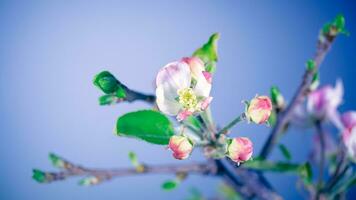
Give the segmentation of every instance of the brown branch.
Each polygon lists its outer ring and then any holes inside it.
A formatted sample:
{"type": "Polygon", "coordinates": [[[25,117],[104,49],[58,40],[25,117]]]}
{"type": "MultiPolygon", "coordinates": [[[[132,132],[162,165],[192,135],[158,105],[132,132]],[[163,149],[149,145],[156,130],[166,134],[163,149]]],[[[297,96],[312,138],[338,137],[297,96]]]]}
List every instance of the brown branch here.
{"type": "Polygon", "coordinates": [[[135,175],[148,174],[174,174],[183,173],[209,175],[213,175],[218,174],[214,163],[209,162],[203,163],[193,163],[181,165],[159,165],[157,166],[141,165],[135,168],[124,168],[102,169],[90,168],[81,166],[73,163],[67,160],[60,158],[63,162],[61,165],[62,171],[58,172],[43,172],[45,176],[45,180],[40,182],[48,183],[55,181],[63,180],[70,177],[82,176],[83,177],[95,177],[97,181],[92,184],[97,184],[102,182],[113,178],[120,177],[135,175]]]}
{"type": "Polygon", "coordinates": [[[125,90],[126,92],[126,96],[124,100],[129,101],[127,102],[132,102],[138,100],[144,101],[150,104],[154,104],[156,100],[156,99],[155,95],[150,94],[146,94],[133,90],[130,89],[126,86],[122,84],[122,86],[125,90]]]}
{"type": "Polygon", "coordinates": [[[279,137],[282,133],[283,128],[287,125],[296,107],[304,101],[305,97],[309,94],[310,90],[310,86],[312,82],[312,79],[315,73],[318,70],[326,55],[329,51],[332,43],[333,43],[335,36],[324,36],[323,39],[319,39],[317,47],[316,53],[313,59],[315,66],[314,70],[306,70],[301,83],[294,95],[291,102],[289,104],[286,109],[279,114],[275,125],[271,131],[270,135],[263,147],[260,154],[260,158],[267,158],[271,152],[274,147],[278,142],[279,137]]]}

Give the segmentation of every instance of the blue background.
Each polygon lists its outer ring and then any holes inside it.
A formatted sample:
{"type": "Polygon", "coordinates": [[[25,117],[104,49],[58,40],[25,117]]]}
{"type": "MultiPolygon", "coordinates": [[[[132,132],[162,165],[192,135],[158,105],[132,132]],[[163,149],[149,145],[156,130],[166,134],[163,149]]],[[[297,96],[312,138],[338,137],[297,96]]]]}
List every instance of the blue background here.
{"type": "MultiPolygon", "coordinates": [[[[31,179],[32,168],[54,170],[47,159],[48,152],[54,152],[76,162],[95,167],[121,167],[130,166],[127,156],[128,150],[134,150],[141,160],[150,164],[171,163],[182,163],[173,159],[170,152],[161,147],[130,139],[116,137],[113,133],[115,122],[119,115],[142,108],[149,108],[145,103],[122,104],[110,107],[99,107],[97,99],[101,93],[92,85],[92,78],[98,72],[105,69],[109,70],[130,87],[141,91],[154,92],[153,81],[158,69],[169,62],[191,54],[198,47],[214,32],[220,32],[219,51],[220,59],[214,80],[212,109],[218,124],[224,124],[244,110],[240,100],[249,99],[256,94],[266,94],[271,85],[278,85],[288,100],[301,80],[305,61],[313,56],[318,32],[322,25],[340,13],[344,13],[351,36],[338,38],[321,69],[322,84],[334,83],[337,78],[343,78],[346,94],[341,110],[356,109],[355,77],[356,73],[356,21],[355,5],[350,1],[335,0],[319,1],[131,1],[7,1],[1,0],[0,5],[0,123],[1,130],[0,155],[0,199],[178,199],[188,197],[190,188],[194,187],[210,197],[216,194],[215,187],[219,179],[192,175],[177,189],[171,192],[161,192],[160,185],[164,180],[174,177],[169,175],[154,175],[122,178],[94,187],[79,187],[76,179],[45,185],[38,184],[31,179]]],[[[282,142],[290,147],[295,161],[304,161],[310,147],[313,130],[293,130],[282,142]]],[[[269,132],[267,127],[241,124],[233,129],[233,134],[251,137],[258,153],[269,132]]],[[[273,184],[287,199],[297,199],[303,197],[294,190],[296,178],[291,175],[268,174],[273,184]]],[[[195,151],[192,157],[186,162],[203,159],[200,151],[195,151]]],[[[272,157],[277,159],[282,156],[276,150],[272,157]]]]}

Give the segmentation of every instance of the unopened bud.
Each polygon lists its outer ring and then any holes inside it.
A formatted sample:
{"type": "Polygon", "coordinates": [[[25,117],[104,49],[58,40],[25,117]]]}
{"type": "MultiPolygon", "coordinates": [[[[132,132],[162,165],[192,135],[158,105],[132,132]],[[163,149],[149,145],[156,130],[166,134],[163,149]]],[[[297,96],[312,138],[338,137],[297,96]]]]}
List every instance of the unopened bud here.
{"type": "Polygon", "coordinates": [[[248,103],[247,108],[245,114],[248,120],[249,120],[257,124],[261,124],[266,123],[268,119],[271,114],[272,108],[272,103],[269,97],[267,96],[257,96],[254,98],[248,103]]]}
{"type": "Polygon", "coordinates": [[[193,149],[193,144],[188,137],[184,136],[172,136],[170,139],[169,143],[169,147],[173,152],[173,157],[177,159],[182,160],[188,158],[193,149]]]}
{"type": "Polygon", "coordinates": [[[230,159],[235,162],[239,163],[244,162],[250,159],[253,153],[253,143],[248,138],[244,137],[238,137],[240,138],[235,138],[231,140],[231,142],[228,146],[228,150],[227,154],[230,159]]]}

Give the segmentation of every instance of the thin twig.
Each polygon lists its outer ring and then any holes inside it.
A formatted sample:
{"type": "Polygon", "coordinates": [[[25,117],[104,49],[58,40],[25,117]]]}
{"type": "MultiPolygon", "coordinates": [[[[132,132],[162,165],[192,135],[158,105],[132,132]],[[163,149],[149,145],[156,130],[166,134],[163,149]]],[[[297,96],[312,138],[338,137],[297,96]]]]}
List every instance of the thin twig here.
{"type": "Polygon", "coordinates": [[[322,190],[323,183],[323,179],[325,164],[325,134],[322,128],[321,122],[319,121],[318,120],[315,124],[319,138],[320,146],[320,157],[319,170],[319,174],[317,186],[316,198],[314,199],[318,200],[320,197],[322,190]]]}
{"type": "Polygon", "coordinates": [[[202,163],[193,163],[182,165],[170,164],[172,165],[164,165],[152,166],[144,165],[140,168],[129,168],[99,169],[84,167],[80,166],[62,158],[64,164],[61,172],[44,172],[47,178],[45,182],[47,183],[55,181],[63,180],[70,177],[80,176],[87,177],[97,177],[99,181],[98,183],[105,180],[109,180],[116,177],[120,177],[133,175],[148,174],[170,174],[185,173],[194,174],[211,175],[215,175],[216,171],[215,164],[210,162],[202,163]]]}
{"type": "Polygon", "coordinates": [[[278,142],[279,137],[283,129],[289,121],[295,109],[299,104],[303,102],[304,98],[307,96],[310,91],[310,86],[312,82],[312,79],[315,73],[318,70],[326,55],[329,51],[332,43],[334,41],[334,37],[325,37],[325,40],[319,40],[318,43],[316,53],[313,60],[315,64],[314,70],[306,70],[301,83],[294,95],[292,100],[284,111],[279,114],[275,125],[271,131],[269,137],[263,147],[260,154],[260,158],[267,158],[271,152],[274,147],[278,142]]]}
{"type": "Polygon", "coordinates": [[[233,126],[242,121],[246,119],[244,118],[246,118],[244,113],[240,115],[233,120],[227,125],[224,128],[219,131],[217,135],[223,134],[227,134],[229,129],[231,129],[233,126]]]}

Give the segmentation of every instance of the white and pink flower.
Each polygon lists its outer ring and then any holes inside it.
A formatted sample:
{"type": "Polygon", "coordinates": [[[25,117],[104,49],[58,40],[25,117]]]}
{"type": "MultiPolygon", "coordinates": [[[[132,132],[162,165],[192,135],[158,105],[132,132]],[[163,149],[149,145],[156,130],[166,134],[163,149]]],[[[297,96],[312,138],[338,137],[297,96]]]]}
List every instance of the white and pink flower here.
{"type": "Polygon", "coordinates": [[[173,152],[173,157],[177,159],[182,160],[188,158],[193,149],[193,144],[191,140],[188,137],[180,135],[182,136],[180,136],[175,135],[171,137],[169,143],[169,147],[173,152]]]}
{"type": "Polygon", "coordinates": [[[344,126],[344,129],[342,133],[342,138],[348,153],[351,158],[356,161],[356,111],[350,111],[345,113],[341,116],[341,120],[344,126]]]}
{"type": "Polygon", "coordinates": [[[340,127],[340,123],[336,120],[338,119],[337,115],[337,110],[338,106],[342,103],[343,93],[343,86],[341,81],[337,81],[335,87],[328,85],[316,90],[309,94],[307,102],[307,110],[314,118],[321,119],[328,119],[334,122],[336,126],[340,127]]]}
{"type": "Polygon", "coordinates": [[[228,149],[227,154],[230,159],[235,162],[239,163],[244,162],[250,159],[253,153],[253,144],[250,139],[249,139],[245,137],[240,137],[238,138],[234,138],[228,146],[228,149]]]}
{"type": "Polygon", "coordinates": [[[205,71],[204,64],[199,58],[195,57],[184,58],[180,61],[169,63],[160,70],[156,78],[156,90],[157,104],[160,111],[168,115],[177,116],[177,120],[180,121],[195,113],[205,110],[209,105],[212,99],[210,95],[211,85],[211,74],[205,71]]]}
{"type": "Polygon", "coordinates": [[[267,96],[257,96],[254,98],[248,103],[247,108],[245,114],[248,120],[253,122],[257,124],[261,124],[266,123],[270,116],[272,111],[272,103],[269,97],[267,96]]]}

